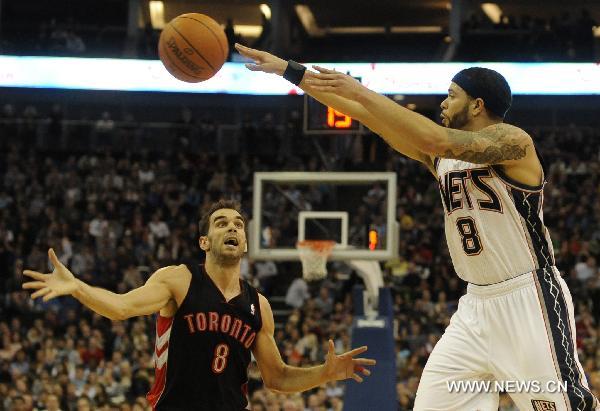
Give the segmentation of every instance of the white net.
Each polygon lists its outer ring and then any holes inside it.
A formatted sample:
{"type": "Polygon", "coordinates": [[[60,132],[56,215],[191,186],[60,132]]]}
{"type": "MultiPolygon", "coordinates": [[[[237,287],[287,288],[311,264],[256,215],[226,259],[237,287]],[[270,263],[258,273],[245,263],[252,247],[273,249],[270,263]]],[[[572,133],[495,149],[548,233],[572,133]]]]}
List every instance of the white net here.
{"type": "Polygon", "coordinates": [[[320,280],[326,277],[327,273],[326,266],[328,256],[330,255],[335,243],[334,241],[305,240],[297,243],[297,246],[302,264],[303,270],[303,278],[307,281],[311,281],[320,280]]]}

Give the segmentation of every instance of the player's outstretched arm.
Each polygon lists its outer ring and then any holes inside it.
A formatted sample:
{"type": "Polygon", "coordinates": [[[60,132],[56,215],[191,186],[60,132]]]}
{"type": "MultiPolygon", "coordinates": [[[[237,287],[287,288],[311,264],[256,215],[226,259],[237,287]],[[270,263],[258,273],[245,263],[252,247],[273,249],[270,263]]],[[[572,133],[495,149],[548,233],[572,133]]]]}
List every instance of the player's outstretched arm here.
{"type": "Polygon", "coordinates": [[[51,248],[48,253],[54,269],[52,273],[45,274],[30,270],[26,270],[22,273],[34,280],[26,282],[21,286],[25,289],[36,290],[30,297],[34,299],[42,296],[44,301],[48,301],[59,296],[70,295],[95,312],[112,320],[123,320],[130,317],[150,314],[156,312],[166,305],[172,297],[166,279],[179,267],[169,267],[159,270],[141,287],[124,294],[117,294],[101,288],[93,287],[76,278],[58,259],[54,252],[51,248]]]}
{"type": "Polygon", "coordinates": [[[364,380],[362,376],[369,376],[370,372],[365,366],[375,365],[375,359],[354,358],[368,350],[366,345],[340,355],[335,354],[333,341],[329,340],[329,350],[324,364],[313,367],[302,368],[289,366],[283,362],[274,339],[274,323],[272,311],[270,305],[264,296],[259,295],[263,324],[254,344],[253,353],[256,359],[265,385],[270,389],[281,392],[298,392],[308,390],[330,381],[343,380],[351,378],[360,383],[364,380]]]}
{"type": "MultiPolygon", "coordinates": [[[[385,123],[378,120],[358,102],[335,93],[324,91],[320,91],[314,87],[308,87],[311,81],[316,81],[319,73],[308,70],[307,69],[301,82],[298,86],[308,94],[322,103],[359,121],[375,133],[382,137],[397,151],[411,158],[423,163],[431,169],[433,164],[430,156],[419,150],[406,139],[391,138],[397,134],[385,123]]],[[[284,60],[267,52],[254,49],[237,44],[236,49],[245,57],[254,61],[245,65],[250,71],[260,71],[277,75],[282,76],[286,68],[288,63],[284,60]]]]}
{"type": "Polygon", "coordinates": [[[476,132],[459,130],[443,127],[423,116],[396,104],[386,97],[366,88],[348,75],[324,68],[316,67],[319,72],[306,82],[306,88],[322,92],[329,92],[358,102],[379,121],[388,125],[392,132],[387,139],[392,143],[405,139],[417,149],[431,157],[452,158],[482,164],[499,164],[510,165],[528,156],[535,159],[532,140],[528,134],[517,127],[502,123],[495,124],[476,132]]]}

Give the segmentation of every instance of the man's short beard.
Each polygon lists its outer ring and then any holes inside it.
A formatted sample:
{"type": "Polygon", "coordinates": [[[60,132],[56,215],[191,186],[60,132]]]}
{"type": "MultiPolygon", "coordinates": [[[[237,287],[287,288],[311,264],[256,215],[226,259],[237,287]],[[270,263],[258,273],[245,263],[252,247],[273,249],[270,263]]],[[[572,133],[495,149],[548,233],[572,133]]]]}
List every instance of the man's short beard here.
{"type": "Polygon", "coordinates": [[[469,122],[468,113],[468,104],[469,103],[465,104],[462,110],[455,114],[452,118],[448,118],[448,128],[459,129],[460,129],[464,126],[469,122]]]}
{"type": "Polygon", "coordinates": [[[233,255],[221,253],[220,251],[212,251],[212,253],[217,264],[224,266],[229,266],[238,264],[241,259],[243,255],[243,253],[233,255]]]}

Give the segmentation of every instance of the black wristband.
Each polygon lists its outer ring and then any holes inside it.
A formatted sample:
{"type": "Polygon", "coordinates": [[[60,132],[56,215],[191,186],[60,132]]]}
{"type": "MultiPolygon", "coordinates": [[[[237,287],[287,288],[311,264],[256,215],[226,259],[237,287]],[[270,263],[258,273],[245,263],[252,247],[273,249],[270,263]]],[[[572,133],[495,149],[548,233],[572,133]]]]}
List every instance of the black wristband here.
{"type": "Polygon", "coordinates": [[[303,77],[306,70],[306,67],[292,60],[288,60],[288,64],[284,73],[283,74],[283,78],[289,81],[297,86],[301,83],[303,77]]]}

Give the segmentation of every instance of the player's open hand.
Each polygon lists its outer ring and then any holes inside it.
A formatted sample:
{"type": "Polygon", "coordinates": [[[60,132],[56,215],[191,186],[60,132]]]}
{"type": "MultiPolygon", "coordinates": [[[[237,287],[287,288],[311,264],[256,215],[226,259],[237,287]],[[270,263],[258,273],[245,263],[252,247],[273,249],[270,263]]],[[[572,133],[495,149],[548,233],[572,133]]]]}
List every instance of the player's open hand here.
{"type": "Polygon", "coordinates": [[[78,287],[77,282],[74,276],[58,259],[53,249],[49,249],[48,254],[51,262],[54,267],[54,271],[50,274],[43,274],[35,271],[25,270],[22,273],[36,281],[25,282],[21,288],[36,290],[30,297],[34,299],[39,297],[43,297],[43,301],[47,301],[58,296],[69,295],[76,291],[78,287]]]}
{"type": "Polygon", "coordinates": [[[261,71],[267,73],[271,73],[279,75],[283,75],[288,63],[284,60],[267,52],[250,48],[237,43],[235,45],[236,50],[243,56],[253,61],[253,63],[246,63],[245,66],[252,71],[261,71]]]}
{"type": "Polygon", "coordinates": [[[365,87],[357,80],[351,76],[337,71],[324,68],[319,66],[313,65],[312,67],[318,72],[311,72],[311,75],[304,82],[304,86],[314,91],[334,93],[335,94],[355,101],[361,93],[368,89],[365,87]]]}
{"type": "Polygon", "coordinates": [[[351,378],[360,383],[363,379],[360,374],[368,376],[372,373],[364,366],[371,366],[377,363],[374,359],[360,358],[353,358],[367,351],[368,347],[363,346],[339,355],[335,355],[335,349],[333,341],[329,339],[329,347],[324,368],[324,375],[327,381],[342,380],[351,378]]]}

